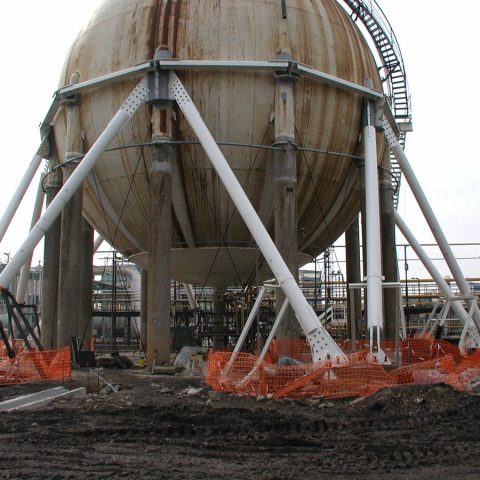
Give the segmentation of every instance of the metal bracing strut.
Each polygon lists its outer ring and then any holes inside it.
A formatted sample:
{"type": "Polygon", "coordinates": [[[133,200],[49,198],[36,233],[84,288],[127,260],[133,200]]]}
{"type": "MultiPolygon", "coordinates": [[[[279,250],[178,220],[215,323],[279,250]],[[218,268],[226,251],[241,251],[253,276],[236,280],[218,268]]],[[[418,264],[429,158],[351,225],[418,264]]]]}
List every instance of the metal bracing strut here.
{"type": "Polygon", "coordinates": [[[43,236],[61,212],[64,206],[81,186],[83,182],[107,147],[133,115],[142,103],[148,93],[147,78],[145,78],[136,87],[115,115],[65,184],[34,227],[13,258],[0,274],[0,290],[7,290],[17,273],[43,236]]]}
{"type": "Polygon", "coordinates": [[[171,70],[169,89],[173,99],[177,102],[185,117],[201,143],[215,170],[233,201],[237,209],[267,262],[279,285],[292,306],[297,318],[306,334],[312,350],[312,357],[315,362],[330,357],[347,358],[325,328],[319,322],[315,313],[305,298],[294,278],[280,254],[262,222],[215,141],[185,88],[175,73],[171,70]]]}
{"type": "MultiPolygon", "coordinates": [[[[27,291],[30,272],[33,255],[33,252],[27,259],[21,270],[21,272],[16,293],[16,300],[21,304],[27,303],[27,291]]],[[[43,180],[46,174],[42,173],[40,177],[36,198],[32,214],[30,229],[32,229],[39,219],[41,215],[45,197],[45,193],[43,190],[43,180]]]]}
{"type": "Polygon", "coordinates": [[[2,240],[14,216],[16,211],[20,204],[42,160],[42,156],[37,153],[34,156],[23,176],[3,215],[0,220],[0,241],[2,240]]]}
{"type": "Polygon", "coordinates": [[[98,234],[95,239],[94,241],[94,245],[93,249],[94,253],[96,253],[105,239],[104,238],[102,235],[98,234]]]}
{"type": "MultiPolygon", "coordinates": [[[[242,387],[243,386],[248,383],[248,381],[255,377],[257,373],[260,366],[264,360],[268,352],[270,346],[275,336],[279,326],[280,325],[289,305],[288,298],[285,299],[277,315],[277,317],[272,327],[268,337],[254,365],[249,373],[239,382],[238,386],[242,387]]],[[[315,357],[313,360],[315,361],[315,357]]],[[[313,347],[312,352],[313,354],[313,347]]]]}
{"type": "MultiPolygon", "coordinates": [[[[425,251],[409,228],[397,212],[394,212],[395,223],[415,252],[416,254],[447,299],[455,298],[451,289],[441,274],[430,259],[425,251]]],[[[469,316],[459,301],[454,301],[449,304],[458,317],[462,322],[464,326],[464,331],[468,333],[472,340],[476,345],[480,346],[480,336],[473,323],[470,314],[469,316]]]]}
{"type": "MultiPolygon", "coordinates": [[[[382,126],[387,141],[398,162],[401,169],[411,189],[437,243],[457,285],[463,297],[471,297],[472,294],[469,286],[460,268],[451,248],[419,182],[414,173],[405,153],[387,119],[383,116],[382,126]]],[[[473,320],[478,331],[480,334],[480,310],[475,301],[467,300],[467,304],[469,308],[473,305],[473,320]]]]}
{"type": "Polygon", "coordinates": [[[239,337],[236,344],[231,356],[224,369],[221,376],[220,381],[224,381],[227,376],[245,341],[253,323],[256,317],[257,312],[265,295],[266,291],[266,287],[262,286],[259,291],[256,299],[245,324],[239,337]]]}

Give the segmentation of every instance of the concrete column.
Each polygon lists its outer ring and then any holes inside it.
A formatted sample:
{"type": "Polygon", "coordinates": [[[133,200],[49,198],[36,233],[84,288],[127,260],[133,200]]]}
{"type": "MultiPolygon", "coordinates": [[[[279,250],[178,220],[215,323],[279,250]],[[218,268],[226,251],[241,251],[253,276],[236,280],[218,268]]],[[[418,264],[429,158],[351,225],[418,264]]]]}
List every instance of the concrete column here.
{"type": "Polygon", "coordinates": [[[152,162],[150,174],[150,202],[149,251],[148,286],[147,352],[147,365],[151,367],[155,358],[156,365],[170,362],[170,326],[171,322],[170,313],[171,296],[170,287],[171,257],[171,162],[173,148],[169,145],[163,145],[152,148],[152,162]]]}
{"type": "MultiPolygon", "coordinates": [[[[359,283],[361,280],[360,253],[359,228],[359,217],[357,216],[349,227],[345,232],[346,252],[346,260],[347,288],[350,283],[359,283]]],[[[353,290],[353,318],[352,315],[352,302],[349,288],[347,289],[348,295],[347,303],[348,307],[348,332],[351,332],[352,322],[355,327],[355,337],[359,340],[362,326],[362,314],[361,291],[358,289],[353,290]]]]}
{"type": "MultiPolygon", "coordinates": [[[[58,298],[60,246],[61,224],[61,219],[59,216],[47,231],[44,238],[44,251],[42,293],[41,324],[41,342],[46,350],[57,348],[57,322],[58,318],[57,313],[58,298]]],[[[48,207],[62,187],[62,172],[59,167],[54,173],[48,175],[46,187],[46,207],[48,207]]]]}
{"type": "MultiPolygon", "coordinates": [[[[57,340],[59,348],[69,345],[72,336],[77,336],[79,327],[79,305],[80,277],[82,250],[82,207],[83,191],[80,187],[78,190],[64,207],[61,220],[62,225],[61,230],[59,289],[58,318],[58,329],[57,340]]],[[[65,154],[65,160],[68,161],[83,154],[83,146],[79,107],[78,103],[73,103],[65,107],[66,112],[67,126],[65,154]]],[[[66,164],[64,170],[65,181],[69,178],[80,161],[74,161],[66,164]]],[[[79,74],[73,74],[71,81],[72,85],[79,82],[79,74]]]]}
{"type": "MultiPolygon", "coordinates": [[[[285,151],[274,151],[274,238],[275,244],[294,277],[298,280],[298,266],[297,257],[298,247],[297,196],[297,160],[295,138],[294,85],[298,79],[290,75],[278,75],[275,79],[275,99],[274,146],[283,147],[285,151]]],[[[277,338],[299,338],[300,326],[294,315],[293,310],[290,306],[277,331],[277,338]]],[[[285,298],[281,289],[276,290],[276,311],[278,315],[285,298]]],[[[287,50],[283,50],[277,57],[278,61],[291,59],[291,55],[287,50]]]]}
{"type": "MultiPolygon", "coordinates": [[[[147,357],[147,364],[150,369],[153,364],[170,363],[171,293],[170,289],[171,275],[171,220],[172,198],[172,162],[174,150],[172,145],[160,144],[152,148],[152,160],[150,172],[150,218],[148,243],[149,255],[148,278],[147,357]]],[[[152,141],[159,141],[172,139],[172,103],[167,100],[168,96],[165,89],[168,85],[168,72],[161,72],[156,75],[159,89],[157,98],[152,101],[152,141]]],[[[171,55],[166,51],[156,52],[156,57],[166,58],[171,55]]]]}
{"type": "Polygon", "coordinates": [[[148,294],[148,272],[145,270],[141,270],[141,293],[140,316],[140,336],[142,348],[146,350],[147,346],[147,316],[148,294]]]}
{"type": "Polygon", "coordinates": [[[81,234],[83,247],[81,260],[80,277],[79,322],[78,336],[84,341],[86,346],[90,345],[92,334],[92,298],[93,276],[94,233],[94,230],[85,218],[83,218],[81,234]]]}
{"type": "MultiPolygon", "coordinates": [[[[398,264],[396,248],[394,209],[394,192],[392,182],[389,150],[387,147],[383,161],[383,168],[380,172],[379,179],[380,208],[381,218],[383,272],[386,282],[394,282],[398,281],[398,264]]],[[[399,333],[396,332],[397,318],[399,314],[398,295],[398,290],[388,288],[383,291],[385,321],[384,332],[385,338],[392,339],[399,333]]]]}

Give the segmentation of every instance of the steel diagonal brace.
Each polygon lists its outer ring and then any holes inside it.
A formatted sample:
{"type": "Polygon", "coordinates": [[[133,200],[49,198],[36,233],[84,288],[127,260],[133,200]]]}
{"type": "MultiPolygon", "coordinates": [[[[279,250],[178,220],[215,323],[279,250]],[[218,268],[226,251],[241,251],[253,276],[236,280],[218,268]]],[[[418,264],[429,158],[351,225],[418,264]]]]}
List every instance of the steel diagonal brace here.
{"type": "Polygon", "coordinates": [[[286,298],[283,303],[281,308],[274,323],[267,339],[264,346],[253,367],[250,371],[237,385],[238,387],[242,388],[252,380],[256,378],[260,367],[266,356],[268,352],[270,346],[275,336],[277,330],[284,316],[289,304],[288,298],[286,298]]]}
{"type": "MultiPolygon", "coordinates": [[[[421,245],[399,214],[395,210],[394,215],[396,225],[413,249],[423,264],[442,292],[445,297],[452,299],[456,298],[452,290],[436,267],[434,265],[421,245]]],[[[471,301],[470,311],[469,315],[459,301],[454,300],[447,302],[455,312],[462,322],[464,326],[462,337],[460,341],[460,346],[462,349],[464,337],[467,333],[476,346],[480,346],[480,337],[478,332],[472,319],[473,311],[476,303],[471,301]]],[[[426,333],[429,324],[433,319],[439,306],[437,303],[422,333],[426,333]]],[[[442,318],[443,313],[448,312],[446,303],[442,311],[438,316],[438,319],[442,318]]]]}
{"type": "Polygon", "coordinates": [[[28,188],[39,167],[43,157],[40,154],[36,153],[26,170],[4,213],[0,219],[0,242],[1,242],[28,188]]]}
{"type": "Polygon", "coordinates": [[[330,356],[346,360],[346,356],[318,320],[316,314],[308,303],[271,238],[228,163],[215,141],[185,88],[173,70],[170,74],[169,89],[171,98],[177,102],[185,117],[198,138],[213,166],[263,255],[294,311],[299,322],[306,334],[311,347],[313,360],[318,361],[330,356]]]}
{"type": "Polygon", "coordinates": [[[62,211],[64,206],[82,185],[84,180],[93,168],[97,161],[115,137],[130,119],[143,102],[149,91],[147,87],[147,80],[146,78],[139,83],[126,100],[80,163],[75,171],[69,178],[42,216],[34,226],[14,257],[0,274],[0,291],[7,290],[14,278],[36,246],[62,211]]]}
{"type": "MultiPolygon", "coordinates": [[[[428,200],[413,170],[399,141],[386,117],[383,117],[382,126],[386,140],[396,158],[401,169],[411,189],[437,243],[457,285],[463,297],[472,297],[472,293],[468,284],[438,221],[428,200]]],[[[472,319],[476,329],[480,334],[480,310],[476,302],[477,301],[467,300],[468,307],[472,309],[473,315],[472,319]]]]}

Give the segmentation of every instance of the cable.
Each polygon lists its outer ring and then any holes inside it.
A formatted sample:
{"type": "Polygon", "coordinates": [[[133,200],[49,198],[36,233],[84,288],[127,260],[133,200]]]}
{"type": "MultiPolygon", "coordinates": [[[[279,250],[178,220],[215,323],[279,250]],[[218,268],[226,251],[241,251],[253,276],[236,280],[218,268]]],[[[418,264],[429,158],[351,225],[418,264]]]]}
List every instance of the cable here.
{"type": "Polygon", "coordinates": [[[207,206],[211,213],[213,217],[216,229],[220,235],[220,244],[217,249],[215,256],[211,263],[204,282],[201,288],[199,296],[202,296],[208,281],[213,270],[214,265],[222,247],[223,246],[227,246],[226,249],[238,280],[240,279],[237,269],[230,252],[228,248],[226,238],[223,234],[219,225],[218,218],[214,208],[209,200],[205,185],[201,181],[198,171],[197,167],[188,149],[186,149],[187,154],[189,159],[192,164],[192,169],[198,180],[201,186],[204,195],[206,200],[207,206]]]}
{"type": "MultiPolygon", "coordinates": [[[[167,140],[155,140],[157,141],[149,142],[135,143],[106,149],[105,152],[112,152],[125,149],[150,147],[167,144],[170,145],[198,145],[202,144],[198,141],[167,140]]],[[[257,144],[225,141],[218,141],[216,145],[223,146],[233,146],[250,148],[255,149],[263,149],[277,151],[285,151],[284,147],[279,147],[261,144],[257,144]]],[[[350,158],[358,160],[362,160],[362,157],[345,153],[336,152],[309,147],[297,147],[297,150],[324,154],[330,156],[337,156],[350,158]]],[[[45,177],[42,182],[42,190],[46,192],[45,182],[45,178],[59,168],[62,168],[70,162],[77,162],[85,157],[86,153],[62,162],[57,165],[50,171],[45,171],[45,177]]],[[[45,169],[48,169],[47,163],[45,169]]]]}
{"type": "MultiPolygon", "coordinates": [[[[253,162],[251,161],[248,169],[248,173],[244,183],[243,182],[242,188],[245,192],[245,189],[252,173],[258,159],[259,154],[261,149],[258,149],[256,154],[253,160],[253,162]]],[[[236,209],[234,209],[227,223],[225,234],[225,239],[227,236],[229,227],[233,219],[236,209]]],[[[264,142],[270,127],[267,125],[263,136],[261,142],[264,142]]],[[[227,246],[227,251],[231,259],[232,264],[234,265],[234,263],[227,246]]],[[[241,285],[241,280],[239,277],[238,272],[236,272],[237,278],[240,282],[241,285]]],[[[242,289],[244,286],[242,284],[242,289]]],[[[230,202],[230,196],[229,199],[230,202]]]]}
{"type": "MultiPolygon", "coordinates": [[[[328,239],[330,246],[333,246],[334,241],[329,226],[328,222],[326,220],[326,215],[323,209],[320,201],[320,197],[317,190],[312,172],[310,166],[306,157],[305,153],[303,153],[303,158],[308,171],[310,180],[311,180],[315,195],[318,201],[318,205],[320,209],[320,212],[323,218],[322,222],[324,223],[328,239]]],[[[347,189],[345,189],[345,194],[341,205],[341,209],[344,207],[347,193],[347,189]]],[[[334,248],[333,252],[335,257],[335,261],[339,262],[334,248]]],[[[349,175],[346,180],[349,181],[352,170],[350,168],[349,175]]],[[[297,127],[295,127],[296,133],[299,138],[299,134],[297,128],[297,127]]]]}
{"type": "Polygon", "coordinates": [[[114,242],[116,238],[118,231],[128,200],[130,193],[131,192],[134,180],[136,174],[140,163],[140,161],[143,155],[143,151],[138,157],[137,163],[134,170],[133,174],[129,183],[129,187],[120,213],[118,221],[115,227],[115,230],[114,235],[112,239],[112,245],[114,245],[114,242]]]}

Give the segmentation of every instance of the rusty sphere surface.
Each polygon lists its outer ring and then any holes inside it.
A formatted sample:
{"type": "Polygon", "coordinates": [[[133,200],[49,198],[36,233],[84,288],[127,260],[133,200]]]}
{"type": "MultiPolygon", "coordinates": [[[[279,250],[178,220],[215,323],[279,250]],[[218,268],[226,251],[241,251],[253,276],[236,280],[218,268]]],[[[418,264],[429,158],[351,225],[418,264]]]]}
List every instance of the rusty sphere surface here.
{"type": "MultiPolygon", "coordinates": [[[[274,60],[280,50],[290,51],[294,61],[362,85],[366,77],[373,79],[375,88],[381,89],[375,62],[360,32],[335,0],[288,0],[286,19],[282,15],[281,0],[106,0],[74,42],[66,61],[60,84],[67,85],[75,71],[83,82],[152,59],[159,46],[167,44],[175,58],[193,60],[274,60]]],[[[195,284],[224,285],[246,282],[255,278],[256,252],[252,238],[200,146],[189,144],[175,147],[173,171],[172,242],[172,277],[195,284]]],[[[148,251],[150,147],[118,150],[104,154],[84,185],[84,213],[96,230],[119,251],[143,267],[147,266],[148,251]]],[[[272,71],[203,71],[178,72],[216,141],[272,145],[275,84],[272,71]]],[[[357,161],[347,157],[299,151],[297,158],[297,203],[300,264],[305,263],[333,242],[350,225],[360,205],[357,161]]],[[[357,152],[361,128],[363,101],[360,96],[331,87],[304,77],[295,85],[295,144],[352,155],[357,152]]],[[[252,147],[222,146],[222,150],[268,230],[273,235],[273,152],[252,147]]],[[[134,79],[98,88],[80,96],[81,121],[86,150],[91,146],[139,80],[134,79]]],[[[151,107],[144,104],[114,141],[113,147],[151,141],[151,107]]],[[[62,111],[55,120],[56,151],[61,160],[65,156],[66,116],[62,111]]],[[[175,111],[174,140],[197,140],[180,111],[175,111]]],[[[262,277],[271,276],[264,266],[262,277]]]]}

